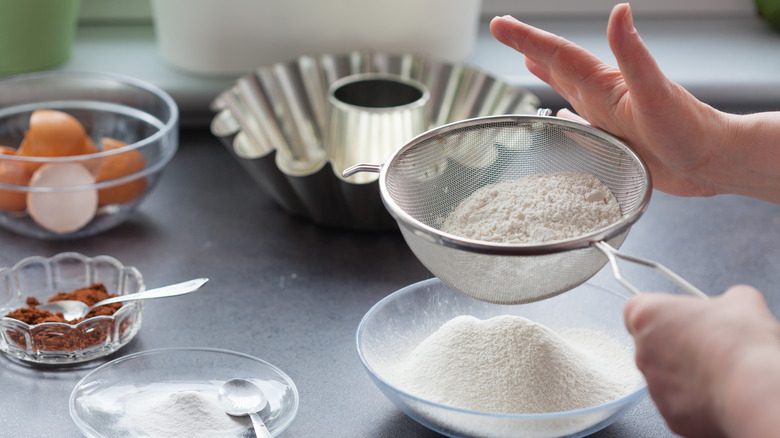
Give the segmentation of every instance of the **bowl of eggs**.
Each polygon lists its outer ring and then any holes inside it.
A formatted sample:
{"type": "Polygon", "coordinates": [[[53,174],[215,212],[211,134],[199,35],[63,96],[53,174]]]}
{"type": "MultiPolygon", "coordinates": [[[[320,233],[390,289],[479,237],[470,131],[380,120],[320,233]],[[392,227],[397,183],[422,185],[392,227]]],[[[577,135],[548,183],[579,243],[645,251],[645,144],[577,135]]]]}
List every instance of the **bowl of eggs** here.
{"type": "Polygon", "coordinates": [[[178,147],[178,109],[172,98],[161,89],[139,80],[112,74],[57,71],[13,76],[0,80],[0,225],[18,234],[43,239],[71,239],[94,235],[122,223],[154,187],[178,147]]]}

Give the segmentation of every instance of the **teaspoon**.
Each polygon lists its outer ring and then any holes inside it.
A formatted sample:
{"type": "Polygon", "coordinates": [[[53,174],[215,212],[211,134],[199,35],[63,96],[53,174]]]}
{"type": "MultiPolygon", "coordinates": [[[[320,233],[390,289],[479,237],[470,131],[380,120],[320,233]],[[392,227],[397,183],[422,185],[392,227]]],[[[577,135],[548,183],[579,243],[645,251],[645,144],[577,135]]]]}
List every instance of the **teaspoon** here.
{"type": "Polygon", "coordinates": [[[264,409],[267,404],[267,400],[261,388],[249,381],[244,379],[232,379],[225,382],[218,391],[218,398],[221,406],[226,413],[233,416],[242,416],[249,415],[252,422],[255,433],[258,438],[273,438],[264,423],[260,417],[258,412],[264,409]]]}
{"type": "Polygon", "coordinates": [[[87,304],[77,300],[64,300],[54,301],[36,306],[38,309],[47,310],[53,313],[61,312],[66,320],[70,321],[84,317],[93,309],[100,306],[114,303],[167,297],[180,295],[192,292],[197,290],[209,280],[206,278],[201,278],[140,292],[118,296],[99,301],[92,306],[87,306],[87,304]]]}

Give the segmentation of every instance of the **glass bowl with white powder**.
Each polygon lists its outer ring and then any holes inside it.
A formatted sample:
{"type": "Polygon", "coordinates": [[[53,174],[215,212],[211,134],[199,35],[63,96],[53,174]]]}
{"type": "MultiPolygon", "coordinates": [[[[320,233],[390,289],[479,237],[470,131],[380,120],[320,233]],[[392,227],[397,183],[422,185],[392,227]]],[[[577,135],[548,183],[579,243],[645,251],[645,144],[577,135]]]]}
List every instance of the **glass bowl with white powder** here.
{"type": "Polygon", "coordinates": [[[185,436],[192,438],[234,438],[255,437],[249,417],[233,417],[226,414],[218,403],[218,390],[225,381],[235,378],[243,378],[251,381],[261,388],[269,403],[260,413],[271,434],[277,435],[288,427],[297,413],[299,398],[297,388],[288,375],[275,366],[261,359],[241,353],[221,349],[203,348],[161,348],[132,354],[107,363],[89,373],[76,386],[70,396],[69,407],[71,418],[85,436],[95,438],[185,436]]]}
{"type": "Polygon", "coordinates": [[[378,303],[363,317],[357,332],[357,349],[364,367],[385,396],[412,419],[433,430],[451,437],[506,437],[519,438],[582,437],[593,433],[615,422],[647,396],[646,384],[634,363],[633,343],[622,322],[622,308],[628,296],[586,283],[556,297],[519,306],[492,304],[467,297],[434,278],[402,288],[378,303]]]}

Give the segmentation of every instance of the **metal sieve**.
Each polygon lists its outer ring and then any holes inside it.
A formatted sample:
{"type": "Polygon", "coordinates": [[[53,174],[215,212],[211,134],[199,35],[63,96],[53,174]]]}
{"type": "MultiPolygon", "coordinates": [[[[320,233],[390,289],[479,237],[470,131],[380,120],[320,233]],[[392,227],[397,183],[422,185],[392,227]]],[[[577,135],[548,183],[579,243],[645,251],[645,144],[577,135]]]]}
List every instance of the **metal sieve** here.
{"type": "Polygon", "coordinates": [[[640,292],[621,275],[618,258],[654,268],[692,294],[707,296],[672,271],[656,262],[623,254],[618,251],[632,226],[646,210],[652,191],[650,175],[642,159],[620,140],[591,126],[546,115],[530,116],[517,115],[481,117],[448,124],[421,134],[396,150],[382,165],[360,164],[345,170],[345,177],[361,171],[378,172],[381,197],[387,209],[397,222],[408,245],[421,262],[444,283],[466,295],[482,301],[504,304],[518,304],[541,300],[567,291],[585,282],[609,262],[617,280],[632,293],[640,292]],[[465,199],[481,187],[531,175],[558,172],[580,172],[594,175],[611,190],[621,207],[622,219],[608,226],[575,238],[536,244],[512,244],[478,241],[443,232],[440,227],[449,214],[465,199]]]}

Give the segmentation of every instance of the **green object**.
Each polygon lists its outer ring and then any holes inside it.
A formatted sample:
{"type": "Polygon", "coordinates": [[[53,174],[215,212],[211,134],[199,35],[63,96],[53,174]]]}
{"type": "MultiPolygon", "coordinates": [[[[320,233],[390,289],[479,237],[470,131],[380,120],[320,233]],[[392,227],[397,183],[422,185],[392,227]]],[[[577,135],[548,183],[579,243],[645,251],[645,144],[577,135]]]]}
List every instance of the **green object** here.
{"type": "Polygon", "coordinates": [[[0,0],[0,76],[47,69],[57,66],[69,58],[77,24],[80,0],[0,0]]]}
{"type": "Polygon", "coordinates": [[[760,16],[775,30],[780,31],[780,0],[755,0],[755,5],[760,16]]]}

